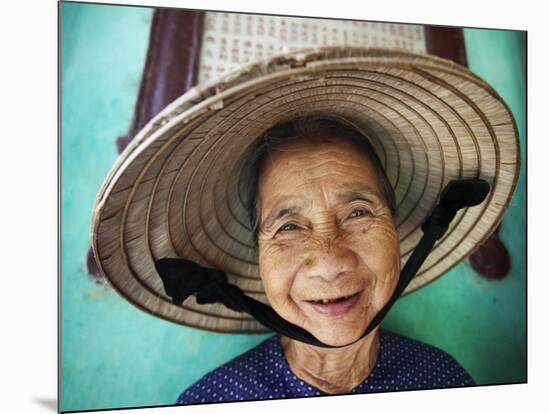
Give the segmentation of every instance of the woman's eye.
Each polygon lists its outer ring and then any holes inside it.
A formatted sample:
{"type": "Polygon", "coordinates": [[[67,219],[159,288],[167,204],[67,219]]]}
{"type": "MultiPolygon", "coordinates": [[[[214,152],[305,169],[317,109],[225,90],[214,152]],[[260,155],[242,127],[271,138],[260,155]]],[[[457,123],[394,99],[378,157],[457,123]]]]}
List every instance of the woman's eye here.
{"type": "Polygon", "coordinates": [[[288,223],[279,228],[279,231],[291,231],[296,229],[297,227],[297,226],[291,223],[288,223]]]}
{"type": "Polygon", "coordinates": [[[367,214],[367,211],[363,209],[355,209],[350,213],[349,217],[353,218],[365,215],[367,214]]]}

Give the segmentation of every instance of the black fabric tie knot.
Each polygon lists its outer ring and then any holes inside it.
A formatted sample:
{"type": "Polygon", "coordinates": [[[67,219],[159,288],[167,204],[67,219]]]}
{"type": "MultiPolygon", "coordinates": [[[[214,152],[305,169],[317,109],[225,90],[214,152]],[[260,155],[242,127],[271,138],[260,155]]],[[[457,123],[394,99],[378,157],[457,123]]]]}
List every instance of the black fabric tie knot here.
{"type": "Polygon", "coordinates": [[[428,229],[432,229],[438,240],[447,230],[449,225],[459,210],[466,207],[471,207],[480,204],[486,197],[489,191],[489,185],[485,180],[473,179],[468,180],[458,180],[450,181],[441,193],[439,202],[422,226],[423,233],[427,233],[428,229]]]}
{"type": "Polygon", "coordinates": [[[155,266],[157,271],[161,276],[167,295],[171,297],[174,304],[180,304],[191,295],[195,295],[197,303],[202,304],[221,302],[229,302],[225,305],[236,311],[243,311],[240,307],[234,305],[231,301],[227,301],[228,293],[232,291],[235,295],[235,289],[241,290],[236,286],[228,283],[225,273],[215,269],[203,267],[195,262],[181,258],[163,258],[155,262],[155,266]]]}
{"type": "MultiPolygon", "coordinates": [[[[163,282],[167,295],[171,297],[174,304],[179,305],[190,295],[195,295],[199,304],[220,302],[232,310],[248,313],[265,326],[285,336],[316,346],[337,348],[341,346],[333,346],[322,343],[309,332],[302,328],[287,321],[278,315],[273,308],[245,294],[238,286],[228,283],[226,275],[218,270],[204,267],[187,259],[179,258],[164,258],[156,261],[155,266],[163,282]]],[[[459,209],[474,206],[481,203],[489,193],[489,185],[486,181],[478,179],[450,181],[440,195],[440,201],[422,226],[423,236],[402,269],[395,291],[389,301],[375,316],[364,333],[357,341],[369,334],[382,320],[417,272],[438,239],[442,237],[459,209]]]]}

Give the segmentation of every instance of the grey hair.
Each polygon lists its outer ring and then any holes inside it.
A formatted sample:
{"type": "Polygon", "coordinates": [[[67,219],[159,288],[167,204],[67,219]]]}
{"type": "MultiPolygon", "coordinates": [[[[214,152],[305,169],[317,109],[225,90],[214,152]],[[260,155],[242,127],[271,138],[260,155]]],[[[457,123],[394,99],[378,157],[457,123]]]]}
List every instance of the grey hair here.
{"type": "Polygon", "coordinates": [[[254,240],[254,247],[258,249],[258,236],[260,221],[260,207],[258,197],[258,181],[263,166],[269,155],[277,148],[283,144],[301,136],[311,136],[315,135],[338,136],[349,140],[370,159],[376,171],[385,199],[393,217],[396,211],[396,200],[394,190],[373,148],[365,134],[348,121],[331,114],[319,114],[297,117],[276,125],[267,130],[251,147],[244,157],[239,180],[240,191],[243,196],[254,240]]]}

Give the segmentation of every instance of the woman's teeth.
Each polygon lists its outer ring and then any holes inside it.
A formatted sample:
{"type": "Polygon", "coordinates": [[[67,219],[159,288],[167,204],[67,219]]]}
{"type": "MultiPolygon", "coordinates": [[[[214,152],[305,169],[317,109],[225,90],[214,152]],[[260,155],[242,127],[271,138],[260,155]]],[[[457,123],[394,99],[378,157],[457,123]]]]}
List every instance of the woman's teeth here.
{"type": "Polygon", "coordinates": [[[325,299],[319,300],[313,301],[317,303],[321,303],[325,304],[337,302],[349,299],[350,298],[355,295],[347,295],[349,296],[344,296],[339,298],[333,299],[325,299]]]}

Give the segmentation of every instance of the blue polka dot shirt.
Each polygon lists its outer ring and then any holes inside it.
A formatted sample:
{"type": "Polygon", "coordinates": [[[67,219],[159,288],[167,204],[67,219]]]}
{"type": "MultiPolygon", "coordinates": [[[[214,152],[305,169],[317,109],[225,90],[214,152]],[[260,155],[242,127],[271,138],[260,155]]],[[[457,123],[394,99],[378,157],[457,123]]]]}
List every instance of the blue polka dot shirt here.
{"type": "MultiPolygon", "coordinates": [[[[326,393],[303,381],[292,372],[283,353],[280,341],[281,336],[277,334],[267,339],[253,348],[204,376],[182,393],[175,404],[194,404],[229,401],[239,401],[326,395],[326,393]]],[[[380,351],[375,367],[367,378],[353,389],[349,394],[420,389],[441,388],[474,385],[474,381],[452,356],[437,348],[380,328],[380,351]]]]}

